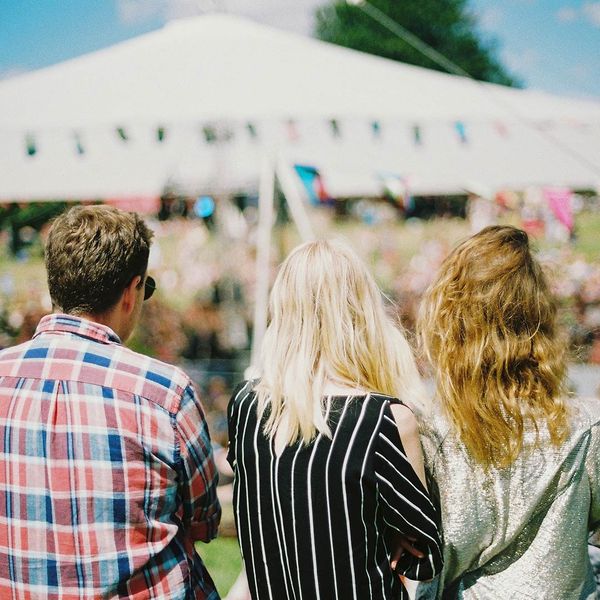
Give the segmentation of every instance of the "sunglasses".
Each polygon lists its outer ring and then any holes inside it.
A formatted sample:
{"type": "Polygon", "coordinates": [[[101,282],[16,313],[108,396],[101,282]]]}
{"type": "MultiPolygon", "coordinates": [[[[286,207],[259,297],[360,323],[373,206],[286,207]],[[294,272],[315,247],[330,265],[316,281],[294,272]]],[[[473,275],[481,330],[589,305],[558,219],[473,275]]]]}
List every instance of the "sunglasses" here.
{"type": "Polygon", "coordinates": [[[147,276],[144,285],[144,301],[150,299],[154,293],[156,289],[156,284],[155,280],[151,276],[147,276]]]}

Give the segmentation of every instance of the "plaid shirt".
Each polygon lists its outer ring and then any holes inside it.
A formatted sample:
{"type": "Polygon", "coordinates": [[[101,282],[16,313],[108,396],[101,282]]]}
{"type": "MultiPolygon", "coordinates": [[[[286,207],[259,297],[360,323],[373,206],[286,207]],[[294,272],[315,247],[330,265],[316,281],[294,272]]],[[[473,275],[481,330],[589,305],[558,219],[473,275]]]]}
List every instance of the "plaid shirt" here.
{"type": "Polygon", "coordinates": [[[210,439],[201,406],[188,377],[179,369],[134,352],[122,346],[118,337],[107,327],[68,315],[52,315],[42,318],[33,340],[0,353],[0,599],[81,600],[95,598],[177,599],[219,599],[215,588],[193,546],[196,540],[210,541],[216,535],[220,514],[216,491],[217,477],[213,461],[210,439]]]}

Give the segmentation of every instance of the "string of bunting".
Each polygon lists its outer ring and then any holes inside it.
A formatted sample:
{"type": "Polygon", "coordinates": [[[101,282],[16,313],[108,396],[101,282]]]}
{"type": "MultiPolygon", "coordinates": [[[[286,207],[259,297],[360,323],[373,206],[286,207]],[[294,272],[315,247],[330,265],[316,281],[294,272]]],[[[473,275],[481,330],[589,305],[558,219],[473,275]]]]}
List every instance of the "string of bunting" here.
{"type": "MultiPolygon", "coordinates": [[[[244,135],[249,142],[258,142],[261,138],[261,129],[253,120],[239,125],[207,123],[199,127],[199,140],[209,146],[224,143],[228,143],[244,135]]],[[[290,144],[297,144],[310,136],[302,134],[301,123],[291,118],[281,122],[283,136],[290,144]]],[[[426,130],[428,126],[418,123],[404,123],[407,135],[416,148],[426,144],[426,130]]],[[[468,145],[471,137],[470,128],[465,121],[458,120],[450,123],[457,141],[460,145],[468,145]]],[[[332,118],[322,123],[328,129],[332,140],[341,141],[347,134],[342,120],[332,118]]],[[[156,144],[167,144],[173,137],[173,131],[164,123],[153,128],[153,136],[156,144]]],[[[38,136],[33,132],[27,132],[24,137],[24,149],[27,155],[32,158],[39,155],[38,136]]],[[[378,141],[384,138],[387,127],[380,121],[374,120],[366,123],[373,141],[378,141]]],[[[85,155],[87,148],[80,131],[70,132],[74,153],[81,156],[85,155]]],[[[135,138],[126,126],[117,126],[114,130],[114,139],[124,144],[135,142],[135,138]]],[[[489,123],[499,138],[508,138],[510,134],[510,126],[501,120],[489,123]]],[[[593,127],[572,121],[564,124],[583,133],[593,134],[593,127]]],[[[548,120],[532,123],[538,129],[546,131],[554,129],[556,123],[548,120]]]]}

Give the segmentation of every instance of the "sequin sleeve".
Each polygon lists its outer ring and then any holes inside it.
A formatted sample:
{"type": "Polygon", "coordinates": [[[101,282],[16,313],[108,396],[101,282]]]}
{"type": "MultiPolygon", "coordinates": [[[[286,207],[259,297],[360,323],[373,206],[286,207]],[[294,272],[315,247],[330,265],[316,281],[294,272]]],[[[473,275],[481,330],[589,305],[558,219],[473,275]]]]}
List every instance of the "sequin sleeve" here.
{"type": "Polygon", "coordinates": [[[596,545],[600,545],[600,423],[596,423],[590,430],[590,444],[586,460],[586,468],[590,483],[591,500],[589,520],[590,528],[593,534],[592,539],[596,545]]]}

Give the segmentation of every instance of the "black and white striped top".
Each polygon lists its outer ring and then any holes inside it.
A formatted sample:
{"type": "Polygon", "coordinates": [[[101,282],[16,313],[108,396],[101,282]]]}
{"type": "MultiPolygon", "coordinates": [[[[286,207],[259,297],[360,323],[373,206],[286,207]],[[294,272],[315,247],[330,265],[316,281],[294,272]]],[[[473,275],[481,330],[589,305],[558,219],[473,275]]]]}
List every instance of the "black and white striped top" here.
{"type": "Polygon", "coordinates": [[[394,600],[408,598],[408,594],[390,567],[390,554],[393,535],[397,532],[418,537],[417,547],[427,555],[421,560],[405,554],[398,570],[413,579],[429,579],[441,568],[441,558],[437,512],[405,455],[390,407],[397,399],[379,394],[331,397],[327,418],[334,437],[318,435],[310,445],[293,444],[276,456],[273,441],[266,438],[257,417],[256,401],[251,382],[246,382],[238,388],[229,405],[228,413],[230,440],[228,459],[234,470],[234,510],[239,539],[253,600],[394,600]]]}

